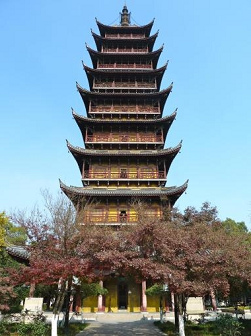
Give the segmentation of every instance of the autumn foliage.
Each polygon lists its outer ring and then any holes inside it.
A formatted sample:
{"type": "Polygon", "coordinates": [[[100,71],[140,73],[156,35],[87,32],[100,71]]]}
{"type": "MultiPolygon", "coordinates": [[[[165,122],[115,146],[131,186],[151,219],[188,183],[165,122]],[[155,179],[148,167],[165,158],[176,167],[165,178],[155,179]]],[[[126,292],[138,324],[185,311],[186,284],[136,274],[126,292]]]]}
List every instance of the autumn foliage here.
{"type": "Polygon", "coordinates": [[[237,232],[226,228],[217,217],[217,209],[205,202],[199,211],[191,207],[187,208],[183,214],[176,210],[167,209],[162,219],[146,217],[145,203],[137,201],[133,205],[138,214],[138,224],[113,228],[107,225],[99,226],[86,223],[82,224],[82,211],[76,212],[68,201],[63,198],[54,201],[47,195],[48,218],[36,208],[28,217],[21,213],[14,215],[16,223],[25,228],[29,238],[29,244],[27,248],[30,254],[29,266],[23,265],[16,278],[20,282],[28,283],[61,284],[61,297],[58,301],[58,310],[71,286],[74,277],[88,281],[106,280],[115,274],[134,277],[136,281],[149,280],[154,283],[161,284],[167,284],[170,291],[176,295],[176,306],[178,314],[184,314],[184,300],[190,296],[201,296],[217,291],[225,295],[229,293],[231,278],[250,281],[251,268],[250,259],[250,238],[247,232],[237,232]]]}

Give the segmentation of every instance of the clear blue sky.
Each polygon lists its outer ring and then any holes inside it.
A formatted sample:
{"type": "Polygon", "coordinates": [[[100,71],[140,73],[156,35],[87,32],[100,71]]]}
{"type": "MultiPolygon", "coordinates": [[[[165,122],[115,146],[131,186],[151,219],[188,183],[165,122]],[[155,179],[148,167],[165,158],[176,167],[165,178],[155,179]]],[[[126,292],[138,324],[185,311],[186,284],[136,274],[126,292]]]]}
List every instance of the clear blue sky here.
{"type": "MultiPolygon", "coordinates": [[[[162,83],[162,89],[174,81],[174,89],[166,104],[164,115],[169,115],[178,106],[178,116],[171,129],[166,142],[167,147],[174,146],[182,139],[183,149],[171,166],[167,186],[180,185],[189,178],[189,188],[176,204],[182,210],[189,205],[198,207],[206,200],[218,207],[220,218],[230,217],[237,221],[244,220],[251,229],[251,131],[251,0],[126,0],[134,23],[143,25],[156,18],[152,34],[159,30],[159,36],[154,48],[166,44],[158,66],[170,61],[162,83]]],[[[65,138],[78,147],[83,145],[79,130],[71,115],[71,106],[80,114],[85,115],[85,109],[75,86],[75,81],[87,88],[87,83],[80,60],[91,66],[85,43],[94,48],[95,44],[91,36],[90,28],[98,32],[94,17],[106,24],[116,23],[125,1],[97,0],[93,1],[79,0],[1,0],[0,5],[0,37],[1,147],[0,210],[31,208],[37,202],[41,202],[40,190],[46,188],[55,194],[59,189],[58,177],[68,185],[81,186],[80,175],[76,162],[66,148],[65,138]]]]}

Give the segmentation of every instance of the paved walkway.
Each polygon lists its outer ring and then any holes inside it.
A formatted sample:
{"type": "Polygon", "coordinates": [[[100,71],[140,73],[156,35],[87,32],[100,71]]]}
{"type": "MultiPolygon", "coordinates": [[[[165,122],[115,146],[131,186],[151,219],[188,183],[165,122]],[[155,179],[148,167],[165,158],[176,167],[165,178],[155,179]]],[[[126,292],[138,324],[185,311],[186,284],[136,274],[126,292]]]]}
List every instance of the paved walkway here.
{"type": "Polygon", "coordinates": [[[165,334],[161,332],[158,328],[153,325],[153,321],[143,320],[138,321],[122,322],[107,322],[109,323],[101,322],[93,322],[82,332],[77,335],[78,336],[133,336],[140,335],[144,336],[165,335],[165,334]]]}

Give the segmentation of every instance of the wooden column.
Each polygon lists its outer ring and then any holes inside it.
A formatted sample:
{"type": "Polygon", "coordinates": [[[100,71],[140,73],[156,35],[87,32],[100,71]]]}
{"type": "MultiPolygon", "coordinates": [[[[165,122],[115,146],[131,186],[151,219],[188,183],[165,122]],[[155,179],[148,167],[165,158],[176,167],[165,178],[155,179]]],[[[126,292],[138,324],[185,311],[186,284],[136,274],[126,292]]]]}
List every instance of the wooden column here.
{"type": "Polygon", "coordinates": [[[145,293],[146,289],[146,281],[142,281],[142,302],[141,311],[143,312],[147,312],[147,298],[145,293]]]}

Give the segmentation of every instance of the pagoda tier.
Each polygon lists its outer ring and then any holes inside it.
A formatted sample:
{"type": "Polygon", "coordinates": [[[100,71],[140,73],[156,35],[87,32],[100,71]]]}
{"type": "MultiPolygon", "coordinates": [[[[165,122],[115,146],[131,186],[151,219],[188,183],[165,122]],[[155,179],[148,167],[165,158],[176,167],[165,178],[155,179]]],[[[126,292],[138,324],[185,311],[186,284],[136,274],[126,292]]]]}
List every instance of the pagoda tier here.
{"type": "Polygon", "coordinates": [[[66,186],[61,180],[60,182],[60,187],[64,192],[72,201],[76,205],[80,204],[91,197],[105,198],[103,200],[107,198],[114,198],[123,197],[131,199],[136,198],[147,198],[151,197],[167,201],[172,207],[176,201],[186,190],[188,185],[188,180],[182,185],[178,187],[174,186],[173,187],[157,188],[141,188],[137,189],[123,188],[112,189],[94,188],[86,188],[70,186],[66,186]]]}
{"type": "Polygon", "coordinates": [[[90,116],[103,115],[110,116],[133,115],[136,119],[139,115],[142,118],[146,118],[150,116],[152,118],[161,117],[162,115],[165,103],[173,87],[172,83],[167,89],[161,91],[146,93],[141,90],[138,92],[130,92],[126,89],[121,89],[119,92],[117,91],[107,89],[106,92],[97,92],[89,91],[83,88],[77,83],[77,88],[82,98],[86,108],[87,114],[90,116]]]}
{"type": "Polygon", "coordinates": [[[113,69],[106,70],[102,69],[93,69],[83,64],[83,66],[88,78],[90,89],[100,92],[113,89],[115,93],[118,90],[123,90],[127,89],[129,91],[144,90],[149,90],[149,92],[153,92],[160,89],[161,81],[167,66],[167,64],[159,69],[155,69],[143,72],[142,70],[134,69],[131,70],[127,69],[119,69],[121,70],[113,69]]]}
{"type": "Polygon", "coordinates": [[[154,21],[153,19],[149,24],[141,26],[133,25],[124,26],[118,25],[112,26],[106,25],[100,22],[96,19],[96,21],[100,34],[100,35],[104,37],[108,35],[112,36],[115,34],[122,35],[127,34],[125,35],[132,34],[133,36],[138,35],[146,37],[149,37],[154,21]]]}
{"type": "Polygon", "coordinates": [[[154,44],[158,35],[158,32],[155,34],[151,36],[147,37],[132,37],[128,35],[128,37],[119,37],[115,36],[114,38],[103,37],[93,32],[92,31],[92,35],[96,44],[97,49],[98,51],[107,52],[123,52],[128,51],[126,52],[144,53],[151,52],[153,49],[154,44]]]}
{"type": "Polygon", "coordinates": [[[105,53],[96,51],[87,46],[87,49],[91,58],[92,62],[94,68],[111,69],[135,69],[140,70],[156,69],[157,65],[160,55],[164,47],[162,47],[155,51],[143,54],[139,53],[127,52],[118,54],[113,52],[107,52],[105,53]]]}
{"type": "Polygon", "coordinates": [[[137,183],[137,185],[143,185],[147,182],[148,185],[155,186],[163,186],[166,184],[167,174],[173,160],[181,148],[181,142],[177,147],[160,150],[99,150],[90,150],[72,146],[68,141],[67,143],[68,148],[76,160],[79,167],[84,185],[96,184],[100,185],[107,184],[108,180],[110,185],[122,185],[126,188],[137,183]]]}
{"type": "Polygon", "coordinates": [[[170,115],[164,118],[149,120],[136,119],[134,120],[129,119],[123,121],[123,126],[121,129],[121,120],[117,119],[93,119],[84,117],[79,115],[73,110],[72,111],[73,116],[81,131],[86,148],[98,149],[96,148],[105,149],[113,149],[114,144],[120,143],[121,148],[126,149],[141,148],[150,149],[162,149],[164,145],[167,134],[170,127],[177,114],[177,110],[170,115]]]}

